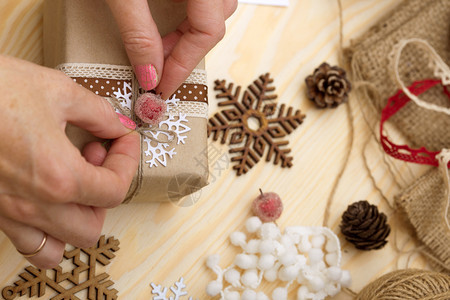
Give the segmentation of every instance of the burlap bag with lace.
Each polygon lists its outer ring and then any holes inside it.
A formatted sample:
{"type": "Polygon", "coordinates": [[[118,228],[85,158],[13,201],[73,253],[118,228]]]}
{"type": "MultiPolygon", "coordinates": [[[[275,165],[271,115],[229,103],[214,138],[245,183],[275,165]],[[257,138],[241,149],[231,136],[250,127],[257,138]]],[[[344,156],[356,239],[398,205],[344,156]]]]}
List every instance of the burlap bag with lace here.
{"type": "MultiPolygon", "coordinates": [[[[379,93],[381,97],[371,97],[370,92],[362,93],[358,101],[370,101],[379,113],[386,104],[388,98],[393,95],[398,89],[391,75],[391,65],[389,61],[389,55],[395,45],[401,40],[412,38],[420,38],[428,41],[446,63],[450,66],[450,1],[444,0],[408,0],[399,5],[396,9],[361,37],[351,42],[351,46],[345,50],[344,55],[351,68],[354,82],[363,81],[371,83],[379,93]]],[[[415,229],[418,237],[423,242],[425,249],[425,254],[430,258],[430,262],[438,269],[450,272],[450,233],[443,219],[435,217],[441,215],[446,203],[444,187],[441,174],[436,168],[419,179],[396,198],[397,204],[404,212],[415,229]]],[[[409,139],[409,145],[413,147],[424,147],[433,151],[438,151],[444,148],[450,148],[450,118],[445,114],[423,109],[411,101],[389,120],[409,139]]],[[[403,51],[399,65],[400,76],[407,86],[416,81],[428,78],[434,78],[423,50],[410,44],[403,51]]],[[[446,107],[450,107],[450,101],[442,92],[442,88],[438,86],[421,95],[422,100],[446,107]]]]}
{"type": "MultiPolygon", "coordinates": [[[[375,85],[381,97],[369,97],[379,112],[385,106],[388,98],[393,95],[398,89],[391,77],[389,70],[389,54],[397,42],[403,39],[416,38],[421,38],[428,41],[448,65],[450,65],[450,1],[444,0],[408,0],[395,9],[390,15],[368,31],[365,35],[352,42],[350,47],[345,50],[345,57],[351,64],[354,81],[367,81],[375,85]]],[[[416,147],[425,146],[430,150],[437,151],[450,146],[450,119],[439,113],[423,109],[410,102],[391,119],[410,141],[412,146],[416,147]]],[[[419,48],[410,45],[403,51],[399,66],[401,78],[408,85],[415,81],[433,77],[431,69],[427,67],[427,60],[423,58],[425,53],[419,48]]],[[[449,102],[447,97],[443,94],[441,89],[437,88],[429,91],[420,97],[425,101],[448,107],[449,102]]]]}

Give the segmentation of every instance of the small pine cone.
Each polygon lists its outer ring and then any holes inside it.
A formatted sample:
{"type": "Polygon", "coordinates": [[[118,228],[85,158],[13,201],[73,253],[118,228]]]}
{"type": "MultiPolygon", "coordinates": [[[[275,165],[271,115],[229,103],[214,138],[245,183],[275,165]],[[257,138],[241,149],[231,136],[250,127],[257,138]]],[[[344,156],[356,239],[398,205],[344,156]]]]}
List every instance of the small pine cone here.
{"type": "Polygon", "coordinates": [[[343,214],[341,224],[340,223],[341,230],[347,241],[355,245],[356,248],[362,250],[370,250],[381,249],[387,243],[386,239],[390,232],[390,226],[386,223],[387,219],[386,215],[382,212],[380,213],[377,207],[364,200],[362,201],[356,202],[348,206],[347,210],[343,214]]]}
{"type": "Polygon", "coordinates": [[[316,106],[322,108],[329,107],[333,108],[348,100],[348,94],[351,90],[351,84],[347,79],[345,70],[337,66],[330,67],[329,63],[323,63],[317,68],[316,68],[313,74],[308,76],[305,80],[307,87],[307,97],[311,100],[315,102],[316,106]]]}

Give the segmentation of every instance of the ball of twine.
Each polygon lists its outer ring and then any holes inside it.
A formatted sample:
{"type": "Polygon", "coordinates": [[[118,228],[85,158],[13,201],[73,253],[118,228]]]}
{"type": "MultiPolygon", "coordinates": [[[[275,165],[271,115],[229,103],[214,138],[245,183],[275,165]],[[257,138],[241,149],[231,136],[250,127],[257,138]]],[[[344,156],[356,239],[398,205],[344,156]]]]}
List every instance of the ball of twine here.
{"type": "Polygon", "coordinates": [[[397,270],[384,275],[366,286],[357,296],[357,300],[369,300],[373,299],[382,300],[396,300],[417,299],[438,300],[450,299],[450,276],[442,273],[415,269],[408,269],[404,270],[397,270]]]}

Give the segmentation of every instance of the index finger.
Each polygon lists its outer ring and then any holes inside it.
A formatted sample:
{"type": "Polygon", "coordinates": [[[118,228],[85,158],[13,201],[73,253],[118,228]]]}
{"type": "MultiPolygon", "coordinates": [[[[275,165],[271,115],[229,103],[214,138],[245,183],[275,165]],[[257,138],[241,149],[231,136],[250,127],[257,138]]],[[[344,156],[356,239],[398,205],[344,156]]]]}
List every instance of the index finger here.
{"type": "Polygon", "coordinates": [[[172,94],[183,82],[206,54],[222,39],[225,33],[225,19],[222,0],[189,0],[187,3],[187,21],[190,26],[185,26],[185,22],[178,29],[181,36],[176,45],[165,61],[163,74],[160,82],[157,88],[157,92],[161,92],[163,97],[166,98],[172,94]]]}
{"type": "Polygon", "coordinates": [[[148,5],[147,0],[106,0],[118,25],[126,51],[136,74],[136,76],[142,88],[146,90],[150,90],[154,89],[158,82],[158,78],[163,70],[163,66],[164,62],[162,41],[157,27],[153,19],[148,5]]]}

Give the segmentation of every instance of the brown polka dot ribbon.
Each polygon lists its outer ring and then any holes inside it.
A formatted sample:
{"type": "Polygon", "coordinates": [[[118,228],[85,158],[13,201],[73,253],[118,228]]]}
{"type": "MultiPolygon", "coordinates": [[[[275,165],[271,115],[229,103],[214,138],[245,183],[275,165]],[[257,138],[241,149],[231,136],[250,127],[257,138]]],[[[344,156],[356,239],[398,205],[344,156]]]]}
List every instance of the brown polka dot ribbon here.
{"type": "MultiPolygon", "coordinates": [[[[96,94],[103,97],[112,97],[118,89],[122,89],[125,85],[129,85],[131,88],[132,80],[126,80],[108,79],[98,78],[76,77],[71,77],[75,82],[86,88],[90,90],[96,94]]],[[[206,85],[202,84],[183,83],[177,90],[174,94],[176,97],[182,101],[187,101],[208,103],[208,90],[206,85]]]]}

